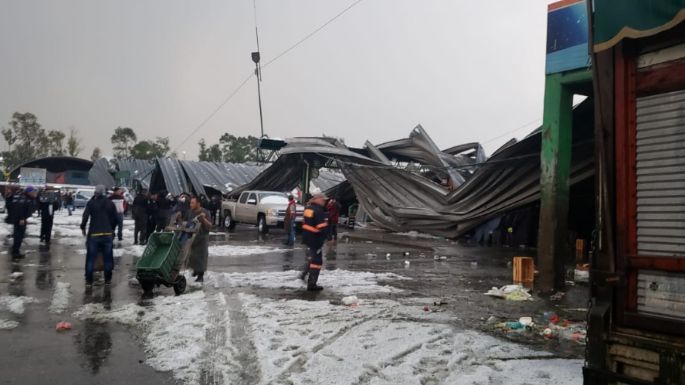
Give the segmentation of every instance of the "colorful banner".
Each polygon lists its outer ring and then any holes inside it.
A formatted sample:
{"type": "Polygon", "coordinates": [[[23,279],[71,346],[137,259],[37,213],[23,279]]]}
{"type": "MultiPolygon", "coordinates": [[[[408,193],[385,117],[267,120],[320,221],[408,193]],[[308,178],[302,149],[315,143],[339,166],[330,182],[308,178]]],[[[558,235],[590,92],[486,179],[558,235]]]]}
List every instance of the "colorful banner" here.
{"type": "Polygon", "coordinates": [[[588,28],[587,6],[585,0],[565,0],[548,5],[547,41],[546,74],[556,73],[590,67],[590,58],[588,52],[588,28]]]}

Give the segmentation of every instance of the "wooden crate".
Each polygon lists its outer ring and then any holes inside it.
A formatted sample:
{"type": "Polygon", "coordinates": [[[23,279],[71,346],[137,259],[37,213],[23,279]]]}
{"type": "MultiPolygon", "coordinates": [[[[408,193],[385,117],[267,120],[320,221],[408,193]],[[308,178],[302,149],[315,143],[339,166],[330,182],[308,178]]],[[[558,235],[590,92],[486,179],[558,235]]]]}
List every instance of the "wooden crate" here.
{"type": "Polygon", "coordinates": [[[532,284],[534,280],[534,271],[535,273],[534,261],[532,257],[514,257],[513,264],[513,283],[532,284]]]}

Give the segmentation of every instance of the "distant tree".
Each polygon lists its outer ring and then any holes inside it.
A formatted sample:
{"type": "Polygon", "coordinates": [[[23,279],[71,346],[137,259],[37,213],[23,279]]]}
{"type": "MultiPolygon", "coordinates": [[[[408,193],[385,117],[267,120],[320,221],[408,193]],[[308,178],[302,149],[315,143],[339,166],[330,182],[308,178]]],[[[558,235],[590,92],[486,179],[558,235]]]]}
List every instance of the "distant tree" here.
{"type": "Polygon", "coordinates": [[[255,161],[258,159],[257,148],[258,138],[252,136],[244,137],[237,137],[230,134],[224,133],[219,140],[224,162],[242,163],[250,161],[255,161]]]}
{"type": "Polygon", "coordinates": [[[117,127],[114,132],[111,138],[112,145],[114,156],[119,159],[127,158],[131,156],[132,148],[136,145],[137,137],[133,129],[128,127],[117,127]]]}
{"type": "Polygon", "coordinates": [[[67,140],[67,147],[66,151],[68,155],[73,157],[77,157],[83,149],[81,144],[81,140],[78,136],[78,130],[72,127],[70,130],[69,136],[67,140]]]}
{"type": "Polygon", "coordinates": [[[62,131],[52,130],[47,133],[47,150],[50,156],[61,156],[65,154],[64,145],[65,134],[62,131]]]}
{"type": "Polygon", "coordinates": [[[95,147],[90,157],[91,161],[95,162],[96,161],[101,158],[101,150],[99,147],[95,147]]]}
{"type": "Polygon", "coordinates": [[[13,168],[21,164],[49,154],[50,140],[46,132],[37,121],[37,117],[31,113],[22,113],[16,112],[12,115],[12,119],[9,123],[9,127],[0,130],[4,139],[8,143],[9,149],[2,152],[3,161],[7,168],[13,168]]]}
{"type": "Polygon", "coordinates": [[[217,144],[207,147],[205,140],[201,139],[198,143],[199,147],[199,160],[202,161],[221,162],[223,159],[223,155],[220,146],[217,144]]]}
{"type": "Polygon", "coordinates": [[[130,156],[134,158],[147,160],[154,159],[158,157],[166,157],[170,150],[168,137],[157,137],[155,141],[149,140],[144,140],[137,143],[131,148],[130,156]]]}
{"type": "Polygon", "coordinates": [[[199,148],[198,157],[199,161],[207,161],[207,147],[206,142],[204,138],[202,138],[198,143],[199,148]]]}

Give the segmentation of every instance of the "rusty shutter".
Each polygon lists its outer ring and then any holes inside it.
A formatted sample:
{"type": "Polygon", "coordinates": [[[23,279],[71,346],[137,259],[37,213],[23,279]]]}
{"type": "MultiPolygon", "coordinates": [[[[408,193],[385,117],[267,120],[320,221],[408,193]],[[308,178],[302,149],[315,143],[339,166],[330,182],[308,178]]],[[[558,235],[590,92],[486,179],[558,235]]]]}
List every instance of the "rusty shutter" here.
{"type": "Polygon", "coordinates": [[[636,142],[637,154],[636,158],[637,186],[637,247],[638,255],[649,256],[685,256],[685,89],[650,96],[637,98],[637,138],[636,142]]]}

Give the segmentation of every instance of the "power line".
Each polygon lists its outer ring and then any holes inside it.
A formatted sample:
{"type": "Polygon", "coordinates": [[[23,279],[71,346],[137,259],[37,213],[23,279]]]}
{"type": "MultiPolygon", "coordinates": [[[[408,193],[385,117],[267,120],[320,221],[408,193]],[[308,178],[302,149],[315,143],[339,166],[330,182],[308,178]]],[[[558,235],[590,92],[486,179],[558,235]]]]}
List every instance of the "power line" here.
{"type": "Polygon", "coordinates": [[[355,6],[362,2],[364,0],[356,0],[330,19],[310,33],[283,51],[275,57],[262,66],[263,68],[268,66],[288,53],[313,36],[320,31],[347,12],[355,6]]]}
{"type": "Polygon", "coordinates": [[[217,108],[211,113],[187,136],[175,147],[174,151],[178,150],[185,143],[196,133],[220,111],[223,106],[227,104],[247,83],[255,74],[251,71],[250,75],[245,78],[240,85],[233,90],[224,100],[217,108]]]}
{"type": "MultiPolygon", "coordinates": [[[[279,59],[312,37],[334,21],[364,0],[356,0],[330,19],[310,33],[283,51],[261,67],[262,68],[266,67],[279,59]]],[[[246,77],[240,85],[235,89],[229,95],[223,102],[188,135],[174,149],[175,152],[184,144],[220,111],[245,85],[255,74],[251,73],[248,77],[246,77]]],[[[255,28],[257,28],[257,19],[256,0],[253,0],[254,16],[255,28]]]]}
{"type": "Polygon", "coordinates": [[[534,123],[541,121],[541,120],[542,119],[538,118],[536,119],[531,121],[523,125],[519,126],[516,128],[506,132],[496,137],[490,139],[486,141],[481,142],[481,144],[485,144],[489,143],[518,131],[529,126],[534,123]]]}

